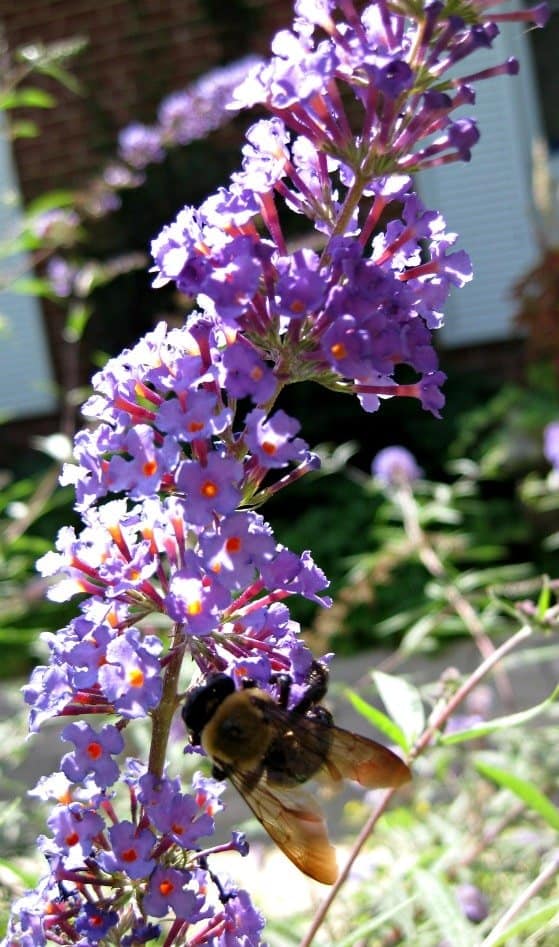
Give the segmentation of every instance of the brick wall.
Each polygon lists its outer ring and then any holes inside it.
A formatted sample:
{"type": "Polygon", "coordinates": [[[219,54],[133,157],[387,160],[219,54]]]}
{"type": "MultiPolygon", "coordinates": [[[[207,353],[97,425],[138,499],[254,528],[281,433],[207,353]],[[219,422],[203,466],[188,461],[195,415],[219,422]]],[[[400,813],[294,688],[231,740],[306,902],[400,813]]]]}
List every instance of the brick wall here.
{"type": "Polygon", "coordinates": [[[88,46],[73,62],[72,70],[84,88],[82,97],[41,76],[33,82],[51,91],[59,105],[51,111],[33,111],[33,117],[42,127],[39,140],[20,140],[15,148],[22,190],[27,201],[51,188],[80,186],[114,153],[118,130],[133,120],[151,123],[155,118],[157,105],[164,96],[186,85],[213,66],[222,65],[251,51],[267,54],[272,34],[291,20],[292,0],[23,0],[5,0],[0,6],[0,17],[9,49],[36,42],[51,43],[80,36],[88,39],[88,46]]]}
{"type": "MultiPolygon", "coordinates": [[[[290,24],[293,0],[0,0],[0,42],[13,54],[18,47],[35,43],[50,44],[83,36],[88,46],[70,62],[70,70],[83,87],[79,96],[48,77],[32,76],[31,83],[49,91],[58,102],[53,110],[18,110],[17,118],[32,118],[42,131],[38,139],[16,141],[14,151],[21,189],[25,203],[50,190],[60,188],[78,189],[105,166],[107,160],[116,155],[118,132],[131,121],[155,122],[158,103],[168,94],[184,87],[210,69],[228,63],[251,52],[268,55],[270,39],[277,30],[290,24]]],[[[44,300],[45,322],[56,378],[66,389],[89,378],[90,369],[87,353],[82,345],[79,366],[73,365],[77,355],[62,343],[63,311],[44,300]]],[[[3,423],[0,441],[0,465],[9,464],[14,451],[19,454],[31,435],[58,430],[60,418],[48,417],[3,423]]],[[[233,126],[224,129],[224,140],[236,149],[240,131],[233,126]]]]}

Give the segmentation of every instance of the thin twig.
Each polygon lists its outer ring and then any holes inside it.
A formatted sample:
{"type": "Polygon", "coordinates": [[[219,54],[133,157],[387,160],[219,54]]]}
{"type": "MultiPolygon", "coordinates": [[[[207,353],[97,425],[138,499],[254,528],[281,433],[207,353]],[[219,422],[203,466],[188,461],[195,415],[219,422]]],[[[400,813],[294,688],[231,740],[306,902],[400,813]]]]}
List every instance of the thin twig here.
{"type": "MultiPolygon", "coordinates": [[[[449,718],[464,699],[504,656],[532,634],[530,626],[523,626],[519,631],[492,652],[443,706],[435,708],[427,727],[419,737],[409,755],[410,762],[423,753],[432,740],[436,732],[441,729],[449,718]]],[[[357,857],[395,793],[396,789],[390,789],[385,793],[377,806],[371,813],[353,845],[337,880],[315,914],[308,931],[301,941],[298,947],[309,947],[314,939],[339,891],[345,882],[357,857]]]]}
{"type": "Polygon", "coordinates": [[[442,727],[464,699],[502,658],[533,633],[529,626],[522,626],[522,628],[489,655],[447,702],[440,708],[436,708],[431,716],[428,726],[416,743],[410,755],[410,759],[414,758],[421,754],[426,747],[431,741],[435,733],[442,727]]]}
{"type": "MultiPolygon", "coordinates": [[[[443,593],[449,604],[460,618],[469,632],[483,659],[487,659],[494,650],[494,645],[487,634],[479,617],[469,601],[456,586],[445,565],[429,540],[427,535],[420,525],[417,504],[411,488],[406,483],[397,489],[396,498],[402,513],[405,531],[411,540],[423,565],[432,576],[440,581],[443,593]]],[[[495,669],[495,679],[500,696],[505,706],[511,708],[514,704],[514,696],[510,681],[501,667],[495,669]]]]}
{"type": "Polygon", "coordinates": [[[530,901],[553,877],[559,870],[559,848],[552,855],[549,861],[534,880],[518,896],[504,913],[489,934],[482,943],[481,947],[489,947],[496,942],[512,921],[518,914],[530,901]]]}
{"type": "Polygon", "coordinates": [[[345,882],[353,865],[355,860],[372,832],[378,820],[387,807],[396,790],[391,789],[384,793],[377,807],[372,811],[353,845],[347,860],[340,872],[339,876],[323,902],[319,907],[308,931],[298,947],[309,947],[326,916],[339,891],[345,882]]]}
{"type": "Polygon", "coordinates": [[[523,802],[517,802],[501,819],[497,821],[483,832],[480,838],[470,846],[459,860],[459,866],[464,867],[470,864],[497,839],[500,834],[508,827],[525,811],[526,807],[523,802]]]}

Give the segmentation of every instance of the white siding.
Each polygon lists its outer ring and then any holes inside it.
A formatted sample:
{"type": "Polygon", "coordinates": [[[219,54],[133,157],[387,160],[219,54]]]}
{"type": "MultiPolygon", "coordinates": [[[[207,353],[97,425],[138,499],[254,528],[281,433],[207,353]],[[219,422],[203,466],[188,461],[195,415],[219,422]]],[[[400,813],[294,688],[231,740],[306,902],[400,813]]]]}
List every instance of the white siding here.
{"type": "MultiPolygon", "coordinates": [[[[42,415],[52,412],[57,407],[53,376],[40,307],[36,298],[0,290],[0,423],[18,417],[42,415]]],[[[0,243],[3,248],[11,233],[15,232],[19,215],[18,202],[18,188],[10,145],[3,133],[2,114],[0,110],[0,243]]],[[[15,272],[19,275],[25,274],[27,263],[24,255],[0,259],[0,285],[4,285],[5,279],[15,272]]]]}
{"type": "MultiPolygon", "coordinates": [[[[539,127],[538,112],[530,54],[522,23],[504,26],[492,50],[479,52],[468,61],[468,73],[515,55],[520,60],[521,71],[519,76],[503,76],[476,83],[477,99],[475,114],[482,137],[473,150],[471,162],[455,164],[422,172],[417,179],[418,189],[427,205],[440,210],[446,219],[448,229],[461,235],[457,247],[468,251],[474,267],[474,280],[460,290],[453,290],[446,308],[445,326],[441,331],[441,343],[447,347],[475,344],[509,338],[518,334],[513,325],[514,303],[510,295],[512,286],[535,262],[538,256],[531,188],[531,146],[539,127]]],[[[459,110],[464,115],[473,114],[472,108],[459,110]]]]}

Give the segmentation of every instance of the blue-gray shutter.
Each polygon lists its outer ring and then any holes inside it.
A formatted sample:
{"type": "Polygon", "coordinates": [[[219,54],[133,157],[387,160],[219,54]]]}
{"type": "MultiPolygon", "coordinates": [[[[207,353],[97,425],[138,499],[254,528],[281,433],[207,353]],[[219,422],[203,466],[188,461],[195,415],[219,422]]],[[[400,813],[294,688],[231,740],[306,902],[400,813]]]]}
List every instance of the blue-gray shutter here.
{"type": "MultiPolygon", "coordinates": [[[[467,250],[474,268],[474,280],[460,290],[453,289],[446,307],[445,325],[440,334],[440,342],[447,347],[478,344],[510,338],[519,334],[513,323],[515,307],[511,294],[512,285],[536,262],[538,254],[531,182],[531,157],[532,145],[540,127],[530,52],[522,24],[516,23],[504,26],[491,51],[481,51],[462,64],[461,74],[473,72],[514,55],[520,60],[521,75],[496,77],[476,83],[477,101],[474,108],[482,138],[473,149],[471,162],[433,168],[417,176],[417,187],[426,205],[441,211],[447,223],[447,229],[461,235],[456,248],[467,250]]],[[[462,108],[458,114],[474,114],[472,109],[462,108]]]]}
{"type": "Polygon", "coordinates": [[[3,132],[5,124],[0,110],[0,422],[20,417],[44,415],[54,411],[57,402],[51,362],[47,346],[41,309],[37,299],[32,296],[18,294],[2,288],[13,274],[24,275],[29,266],[25,255],[5,256],[10,236],[16,232],[21,212],[19,206],[19,189],[9,142],[3,132]]]}

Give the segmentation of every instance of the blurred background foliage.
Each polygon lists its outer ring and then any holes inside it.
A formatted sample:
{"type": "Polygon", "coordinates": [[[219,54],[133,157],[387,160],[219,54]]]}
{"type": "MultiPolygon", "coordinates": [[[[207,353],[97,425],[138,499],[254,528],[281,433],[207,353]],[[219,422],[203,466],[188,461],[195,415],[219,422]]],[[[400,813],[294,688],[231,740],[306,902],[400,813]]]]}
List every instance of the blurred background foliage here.
{"type": "MultiPolygon", "coordinates": [[[[305,386],[286,390],[281,407],[301,420],[303,437],[323,454],[323,468],[270,501],[266,511],[280,541],[298,551],[309,548],[330,579],[334,608],[319,613],[308,602],[291,603],[317,653],[332,650],[348,657],[379,646],[402,657],[435,651],[472,633],[448,598],[455,588],[476,614],[484,632],[498,640],[518,626],[519,615],[535,621],[555,609],[559,522],[559,482],[542,449],[544,427],[559,416],[557,256],[546,250],[540,265],[516,286],[520,319],[531,361],[524,378],[506,383],[496,374],[463,371],[441,359],[448,376],[444,420],[438,422],[412,402],[388,401],[377,415],[365,415],[354,400],[305,386]],[[402,502],[369,474],[376,452],[396,442],[406,445],[424,471],[412,491],[416,538],[412,538],[402,502]],[[424,563],[427,548],[440,566],[437,576],[424,563]],[[545,318],[546,345],[530,344],[540,339],[545,318]]],[[[152,291],[146,267],[148,242],[185,202],[197,203],[218,186],[238,163],[238,141],[243,122],[235,119],[235,128],[221,127],[201,141],[170,149],[163,159],[129,175],[126,185],[111,188],[112,205],[98,177],[80,192],[47,195],[28,209],[22,230],[1,253],[6,261],[17,246],[31,253],[41,278],[19,288],[40,293],[60,310],[60,336],[69,368],[61,394],[63,438],[36,438],[0,472],[0,674],[4,680],[22,678],[42,657],[39,635],[63,627],[75,613],[75,605],[49,603],[33,563],[50,548],[59,527],[75,524],[71,491],[56,486],[59,468],[91,370],[150,328],[161,317],[181,321],[189,303],[172,292],[152,291]],[[57,295],[45,267],[56,254],[73,270],[68,296],[57,295]],[[36,221],[52,210],[76,213],[71,228],[41,230],[36,221]]],[[[374,849],[368,852],[317,942],[345,947],[386,947],[400,943],[431,947],[474,947],[492,929],[491,947],[550,947],[557,943],[558,890],[543,886],[498,939],[494,925],[513,895],[529,886],[552,850],[559,823],[552,795],[556,789],[556,707],[549,707],[537,727],[506,727],[480,736],[475,730],[485,713],[478,696],[417,765],[413,794],[379,820],[374,849]],[[451,728],[463,729],[468,753],[455,752],[451,728]]],[[[8,903],[14,892],[34,883],[37,867],[30,849],[43,817],[24,802],[3,805],[0,821],[0,886],[8,903]]],[[[32,70],[39,69],[72,86],[66,59],[79,52],[79,46],[43,51],[42,58],[9,76],[1,106],[9,113],[21,106],[44,109],[54,104],[33,91],[32,70]]],[[[0,780],[4,800],[13,800],[21,788],[26,715],[10,704],[0,727],[0,780]]],[[[298,943],[309,917],[292,913],[288,925],[275,919],[266,933],[271,947],[298,943]]],[[[355,835],[372,801],[355,799],[346,808],[343,830],[355,835]]],[[[418,701],[431,710],[449,681],[422,685],[418,701]]],[[[38,127],[13,120],[12,134],[38,135],[38,127]]],[[[372,684],[367,678],[362,691],[372,699],[372,684]]],[[[528,649],[518,660],[534,660],[528,649]]]]}
{"type": "MultiPolygon", "coordinates": [[[[309,548],[330,579],[336,607],[322,615],[308,602],[293,602],[293,611],[320,650],[332,648],[347,655],[377,645],[398,647],[410,639],[427,650],[467,631],[449,608],[403,533],[396,509],[369,476],[373,456],[396,439],[413,453],[425,474],[416,494],[423,525],[450,574],[466,584],[477,608],[490,608],[487,588],[557,571],[557,548],[546,538],[559,528],[554,488],[542,450],[542,431],[559,413],[559,395],[550,314],[555,306],[550,269],[541,264],[516,285],[520,323],[527,336],[526,349],[533,357],[522,380],[506,383],[496,372],[464,371],[441,352],[442,367],[448,372],[444,418],[437,421],[409,399],[389,399],[375,415],[364,414],[356,400],[306,385],[285,389],[280,406],[301,421],[302,433],[312,448],[323,443],[324,469],[272,499],[266,512],[281,541],[298,551],[309,548]],[[546,314],[547,360],[529,340],[542,337],[542,311],[546,314]]],[[[227,90],[228,70],[213,71],[185,90],[207,108],[180,142],[168,132],[157,160],[127,156],[123,144],[84,189],[45,195],[28,208],[16,244],[31,254],[42,277],[19,288],[39,292],[61,311],[60,332],[68,368],[68,385],[61,392],[61,431],[68,437],[81,422],[77,408],[85,396],[91,371],[163,318],[179,325],[192,303],[169,289],[154,291],[150,285],[148,250],[150,240],[185,202],[196,204],[223,182],[238,163],[239,138],[250,117],[239,118],[224,110],[220,84],[227,90]],[[67,268],[63,291],[59,280],[61,264],[67,268]]],[[[59,527],[74,523],[71,493],[56,486],[56,473],[66,445],[54,438],[36,438],[3,469],[0,503],[0,646],[6,654],[0,674],[26,673],[35,661],[39,631],[55,630],[67,622],[73,609],[44,601],[44,587],[34,573],[34,561],[50,547],[59,527]]],[[[44,70],[68,87],[74,83],[68,65],[83,47],[78,43],[45,50],[32,63],[23,58],[4,79],[6,90],[2,103],[14,134],[39,134],[39,126],[20,126],[17,107],[54,108],[32,85],[33,70],[44,70]]]]}

